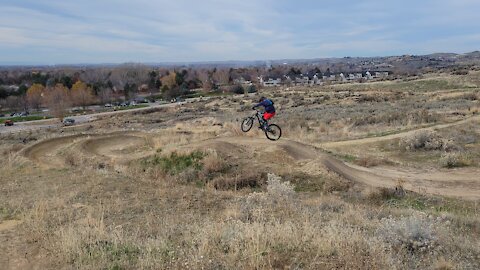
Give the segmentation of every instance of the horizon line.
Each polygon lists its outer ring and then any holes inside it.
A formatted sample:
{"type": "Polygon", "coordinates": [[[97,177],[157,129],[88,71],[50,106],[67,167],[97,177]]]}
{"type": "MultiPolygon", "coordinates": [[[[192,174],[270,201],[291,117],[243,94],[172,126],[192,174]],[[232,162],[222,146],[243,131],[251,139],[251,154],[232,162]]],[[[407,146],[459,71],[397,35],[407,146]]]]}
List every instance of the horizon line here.
{"type": "Polygon", "coordinates": [[[36,63],[38,64],[30,63],[12,62],[0,63],[0,67],[44,67],[67,66],[115,66],[127,64],[141,64],[149,66],[156,65],[168,65],[172,66],[179,65],[190,65],[213,64],[227,64],[232,62],[243,63],[266,62],[273,61],[271,62],[292,61],[313,61],[317,60],[340,59],[353,58],[351,59],[372,58],[385,58],[392,57],[415,56],[425,56],[441,54],[465,55],[480,52],[480,50],[473,50],[475,51],[461,52],[436,52],[425,54],[403,54],[399,55],[355,56],[331,57],[300,58],[257,59],[253,60],[216,60],[194,61],[171,61],[149,62],[127,61],[123,62],[83,63],[58,63],[50,64],[42,63],[44,64],[36,63]]]}

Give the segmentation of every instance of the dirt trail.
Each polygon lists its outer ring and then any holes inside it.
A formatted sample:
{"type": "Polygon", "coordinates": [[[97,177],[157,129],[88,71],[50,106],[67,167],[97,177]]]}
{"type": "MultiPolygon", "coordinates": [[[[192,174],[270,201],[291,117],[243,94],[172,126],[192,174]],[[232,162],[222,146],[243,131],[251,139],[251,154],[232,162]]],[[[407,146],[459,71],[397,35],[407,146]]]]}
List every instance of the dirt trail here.
{"type": "MultiPolygon", "coordinates": [[[[345,163],[327,154],[314,146],[286,139],[282,139],[276,142],[272,142],[262,137],[255,138],[238,136],[239,137],[220,137],[192,143],[181,146],[175,146],[173,150],[179,149],[211,149],[251,162],[264,161],[265,156],[280,160],[277,165],[274,159],[272,166],[285,166],[300,167],[301,163],[308,162],[311,167],[325,167],[349,180],[376,187],[393,187],[401,180],[403,185],[406,189],[418,192],[464,198],[470,200],[480,199],[480,170],[469,168],[450,170],[429,171],[425,170],[384,167],[366,168],[345,163]]],[[[95,156],[117,162],[129,161],[153,154],[154,150],[149,134],[139,133],[119,132],[121,133],[90,135],[78,135],[47,140],[33,145],[24,151],[24,155],[34,161],[49,167],[65,166],[65,161],[59,153],[70,148],[80,149],[88,156],[95,156]]],[[[386,139],[382,138],[372,138],[339,143],[363,143],[367,141],[376,141],[386,139]]],[[[430,128],[446,127],[461,123],[457,123],[442,125],[430,128]]],[[[409,132],[385,137],[404,136],[409,132]]],[[[460,122],[471,121],[480,117],[475,117],[460,122]]]]}
{"type": "Polygon", "coordinates": [[[153,154],[154,147],[148,138],[143,134],[113,134],[95,138],[91,138],[80,143],[80,147],[86,155],[93,155],[114,161],[117,163],[126,163],[129,161],[141,158],[153,154]]]}
{"type": "Polygon", "coordinates": [[[67,166],[67,153],[69,150],[71,154],[76,155],[82,153],[89,157],[96,157],[104,159],[113,160],[119,163],[127,162],[153,153],[153,144],[146,134],[129,132],[116,132],[108,134],[82,134],[48,139],[33,145],[23,150],[22,154],[29,159],[46,168],[62,168],[67,166]]]}
{"type": "Polygon", "coordinates": [[[23,150],[23,155],[41,165],[48,167],[61,167],[65,166],[65,159],[58,154],[61,150],[66,149],[71,145],[77,140],[86,137],[87,135],[80,134],[82,135],[77,135],[55,138],[45,140],[29,147],[23,150]]]}
{"type": "Polygon", "coordinates": [[[440,170],[435,172],[418,170],[407,170],[399,168],[390,168],[384,167],[366,168],[346,163],[329,157],[324,160],[324,165],[331,170],[352,181],[360,182],[373,187],[393,187],[400,183],[405,189],[417,192],[462,198],[469,200],[480,200],[480,170],[476,169],[459,169],[455,171],[440,170]]]}
{"type": "Polygon", "coordinates": [[[330,142],[319,144],[320,147],[325,148],[329,148],[354,145],[374,143],[384,141],[401,138],[408,136],[418,131],[425,130],[429,130],[442,129],[455,126],[460,125],[474,121],[480,121],[480,115],[476,115],[478,116],[473,116],[453,123],[441,124],[433,126],[411,130],[394,134],[378,137],[372,137],[359,139],[342,141],[330,142]]]}

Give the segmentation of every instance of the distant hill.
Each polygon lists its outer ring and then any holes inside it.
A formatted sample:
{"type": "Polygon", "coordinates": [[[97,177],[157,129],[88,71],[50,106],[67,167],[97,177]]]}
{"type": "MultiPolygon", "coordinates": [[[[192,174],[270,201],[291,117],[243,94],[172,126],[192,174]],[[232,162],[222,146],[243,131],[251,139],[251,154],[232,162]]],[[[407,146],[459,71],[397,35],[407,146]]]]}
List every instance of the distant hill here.
{"type": "MultiPolygon", "coordinates": [[[[437,66],[459,64],[463,62],[470,62],[480,61],[480,50],[463,54],[449,53],[436,53],[425,55],[382,56],[374,57],[354,57],[332,58],[295,59],[258,60],[247,61],[239,60],[217,61],[185,62],[158,62],[142,63],[145,65],[155,67],[164,67],[168,68],[177,67],[200,67],[211,68],[215,67],[228,68],[238,68],[259,67],[283,65],[299,65],[306,64],[323,66],[327,65],[344,64],[356,64],[364,62],[370,62],[396,66],[404,66],[398,63],[409,63],[411,65],[419,67],[432,66],[437,66]]],[[[51,67],[60,68],[71,67],[75,68],[96,67],[114,67],[122,64],[109,63],[97,64],[87,64],[89,63],[77,64],[47,65],[18,65],[7,63],[0,63],[0,68],[23,67],[27,67],[46,68],[51,67]]]]}

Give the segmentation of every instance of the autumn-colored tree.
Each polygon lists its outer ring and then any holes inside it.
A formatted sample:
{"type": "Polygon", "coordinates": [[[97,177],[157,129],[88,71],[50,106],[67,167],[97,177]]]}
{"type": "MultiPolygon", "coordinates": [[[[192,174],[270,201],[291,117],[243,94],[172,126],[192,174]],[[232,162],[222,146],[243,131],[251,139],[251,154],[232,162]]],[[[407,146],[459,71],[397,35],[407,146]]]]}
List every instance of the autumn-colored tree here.
{"type": "Polygon", "coordinates": [[[44,85],[38,84],[33,84],[27,91],[26,96],[27,94],[27,101],[31,108],[38,110],[39,109],[42,102],[43,97],[45,89],[44,85]]]}
{"type": "Polygon", "coordinates": [[[177,85],[177,81],[176,80],[177,74],[174,72],[170,72],[169,74],[161,78],[162,87],[163,86],[169,87],[168,88],[168,89],[172,89],[173,88],[177,85]]]}
{"type": "Polygon", "coordinates": [[[84,83],[81,81],[77,81],[72,87],[71,91],[71,95],[72,101],[74,105],[79,106],[85,107],[93,102],[94,99],[93,90],[84,83]]]}
{"type": "Polygon", "coordinates": [[[44,96],[46,100],[47,106],[50,112],[53,116],[59,118],[62,122],[65,115],[66,110],[70,105],[70,100],[68,92],[68,89],[61,84],[58,84],[51,88],[49,88],[44,92],[46,92],[44,96]]]}

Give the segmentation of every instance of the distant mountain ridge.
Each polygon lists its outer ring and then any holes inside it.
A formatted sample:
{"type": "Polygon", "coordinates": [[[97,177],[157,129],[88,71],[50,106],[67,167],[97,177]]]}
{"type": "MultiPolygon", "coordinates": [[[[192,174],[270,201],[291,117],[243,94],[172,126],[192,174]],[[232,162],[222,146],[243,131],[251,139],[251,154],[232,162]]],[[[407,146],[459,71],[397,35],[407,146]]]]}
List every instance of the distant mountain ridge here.
{"type": "MultiPolygon", "coordinates": [[[[459,63],[466,61],[476,61],[480,60],[480,50],[461,54],[453,53],[435,53],[424,55],[412,55],[390,56],[359,57],[327,58],[297,59],[285,59],[263,60],[239,60],[184,62],[150,62],[138,63],[145,65],[155,67],[204,67],[239,68],[261,66],[271,66],[289,64],[287,65],[304,64],[317,64],[354,63],[364,61],[371,61],[388,63],[392,61],[403,61],[422,60],[454,62],[459,63]]],[[[38,68],[47,67],[53,67],[57,68],[68,67],[113,67],[121,65],[126,63],[102,63],[92,64],[88,63],[72,64],[59,64],[51,65],[45,64],[41,65],[29,64],[0,63],[0,68],[23,67],[34,67],[38,68]]]]}

